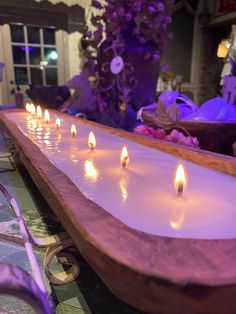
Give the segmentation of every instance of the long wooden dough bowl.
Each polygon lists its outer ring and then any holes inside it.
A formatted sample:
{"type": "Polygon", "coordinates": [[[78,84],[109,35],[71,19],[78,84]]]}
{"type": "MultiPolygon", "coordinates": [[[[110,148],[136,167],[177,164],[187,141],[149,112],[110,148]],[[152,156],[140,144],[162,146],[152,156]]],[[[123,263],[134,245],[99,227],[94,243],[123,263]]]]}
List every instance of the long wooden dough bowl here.
{"type": "MultiPolygon", "coordinates": [[[[161,237],[134,230],[115,218],[102,208],[85,197],[67,176],[50,163],[48,159],[30,139],[23,135],[17,125],[8,119],[5,113],[10,111],[1,111],[0,119],[13,141],[19,153],[21,159],[41,192],[72,238],[79,251],[112,292],[122,300],[147,313],[192,314],[196,313],[223,314],[236,314],[236,240],[201,240],[161,237]]],[[[168,142],[155,140],[81,120],[81,122],[142,144],[159,149],[210,168],[236,176],[236,162],[234,158],[176,145],[168,142]]],[[[75,118],[66,116],[67,120],[75,118]]]]}

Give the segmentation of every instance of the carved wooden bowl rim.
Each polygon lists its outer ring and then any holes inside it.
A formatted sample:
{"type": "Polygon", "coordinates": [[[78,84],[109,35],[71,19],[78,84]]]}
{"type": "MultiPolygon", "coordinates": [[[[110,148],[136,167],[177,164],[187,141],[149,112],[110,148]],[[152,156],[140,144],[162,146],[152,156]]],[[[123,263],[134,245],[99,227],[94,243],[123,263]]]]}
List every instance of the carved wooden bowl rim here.
{"type": "MultiPolygon", "coordinates": [[[[94,248],[105,258],[109,259],[123,267],[138,274],[159,282],[181,286],[189,285],[218,286],[229,286],[236,283],[236,239],[209,240],[165,237],[148,234],[131,228],[110,214],[104,209],[85,197],[67,176],[50,163],[46,156],[18,129],[17,125],[6,117],[5,112],[13,112],[11,109],[0,112],[0,120],[8,131],[20,155],[21,159],[41,191],[75,242],[79,250],[81,246],[81,238],[88,243],[90,247],[94,248]],[[64,192],[66,185],[66,194],[64,192]]],[[[236,176],[236,163],[235,158],[196,149],[192,149],[164,141],[151,139],[121,130],[115,129],[80,119],[79,121],[113,134],[124,137],[151,147],[155,147],[180,157],[217,170],[236,176]]],[[[78,121],[76,118],[54,111],[59,116],[78,121]]]]}

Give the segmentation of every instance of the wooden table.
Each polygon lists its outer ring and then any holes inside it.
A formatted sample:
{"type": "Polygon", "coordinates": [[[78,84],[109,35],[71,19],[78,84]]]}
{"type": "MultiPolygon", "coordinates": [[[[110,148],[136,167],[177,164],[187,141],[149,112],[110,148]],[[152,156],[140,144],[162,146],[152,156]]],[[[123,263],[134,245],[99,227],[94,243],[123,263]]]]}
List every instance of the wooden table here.
{"type": "MultiPolygon", "coordinates": [[[[236,314],[235,296],[236,290],[236,239],[222,240],[202,240],[161,237],[134,230],[112,216],[102,208],[84,196],[66,175],[51,164],[47,158],[34,143],[22,133],[15,123],[9,120],[4,111],[0,113],[0,119],[13,141],[18,151],[20,157],[39,189],[52,208],[71,237],[80,252],[112,292],[122,300],[148,313],[189,314],[205,313],[214,314],[236,314]]],[[[234,158],[229,157],[194,149],[185,148],[171,143],[155,140],[81,120],[81,123],[85,123],[109,133],[118,135],[144,145],[162,150],[202,165],[236,176],[236,163],[234,158]]],[[[66,116],[58,113],[62,117],[75,122],[75,118],[66,116]]]]}
{"type": "MultiPolygon", "coordinates": [[[[193,137],[197,137],[200,144],[200,148],[214,152],[222,154],[230,155],[231,156],[233,152],[232,145],[236,140],[236,123],[230,122],[207,122],[185,121],[180,122],[180,126],[184,127],[193,137]]],[[[144,110],[142,116],[144,123],[153,127],[156,128],[158,127],[156,112],[153,110],[144,110]]],[[[183,132],[181,129],[178,130],[183,132]]]]}

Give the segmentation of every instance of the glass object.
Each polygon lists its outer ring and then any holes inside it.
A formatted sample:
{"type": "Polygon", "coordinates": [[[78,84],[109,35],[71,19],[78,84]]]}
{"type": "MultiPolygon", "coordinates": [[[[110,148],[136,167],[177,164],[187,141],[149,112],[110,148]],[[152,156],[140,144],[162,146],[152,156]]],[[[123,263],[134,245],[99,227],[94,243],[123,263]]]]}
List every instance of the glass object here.
{"type": "Polygon", "coordinates": [[[25,67],[14,67],[15,77],[15,81],[16,85],[28,85],[28,81],[27,68],[25,67]]]}
{"type": "Polygon", "coordinates": [[[28,41],[29,43],[40,44],[40,36],[39,29],[40,31],[39,27],[31,26],[27,26],[28,41]]]}
{"type": "Polygon", "coordinates": [[[26,64],[26,47],[24,46],[14,46],[13,44],[12,48],[13,54],[13,60],[14,64],[26,64]]]}
{"type": "Polygon", "coordinates": [[[49,85],[56,85],[58,84],[57,79],[57,69],[55,68],[48,68],[44,71],[46,71],[46,84],[49,85]]]}
{"type": "Polygon", "coordinates": [[[24,36],[23,25],[18,25],[12,24],[10,25],[11,35],[11,41],[14,42],[20,43],[24,43],[24,36]]]}
{"type": "Polygon", "coordinates": [[[29,54],[30,64],[39,65],[41,60],[41,48],[39,47],[31,47],[33,46],[29,47],[29,54]]]}
{"type": "Polygon", "coordinates": [[[36,85],[43,85],[42,70],[41,70],[38,68],[32,68],[30,69],[31,75],[31,84],[36,85]]]}
{"type": "Polygon", "coordinates": [[[55,48],[44,48],[44,53],[45,59],[48,63],[50,65],[56,65],[57,63],[57,53],[55,48]]]}
{"type": "Polygon", "coordinates": [[[55,45],[55,29],[51,28],[43,28],[43,38],[44,44],[49,45],[55,45]]]}

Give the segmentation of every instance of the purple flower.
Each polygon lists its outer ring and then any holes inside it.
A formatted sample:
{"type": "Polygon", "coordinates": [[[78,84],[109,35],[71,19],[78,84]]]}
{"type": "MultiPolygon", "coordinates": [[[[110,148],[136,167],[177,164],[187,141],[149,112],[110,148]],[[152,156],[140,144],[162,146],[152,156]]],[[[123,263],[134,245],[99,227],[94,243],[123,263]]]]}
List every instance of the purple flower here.
{"type": "Polygon", "coordinates": [[[124,16],[125,12],[124,8],[123,7],[119,7],[117,10],[117,14],[121,16],[124,16]]]}
{"type": "Polygon", "coordinates": [[[165,20],[166,24],[170,24],[172,22],[172,18],[170,16],[166,16],[165,20]]]}
{"type": "Polygon", "coordinates": [[[158,53],[154,53],[156,54],[153,54],[153,59],[156,63],[157,62],[160,60],[160,55],[158,53]]]}
{"type": "Polygon", "coordinates": [[[117,16],[118,16],[116,11],[112,13],[112,18],[117,18],[117,16]]]}
{"type": "Polygon", "coordinates": [[[149,6],[148,8],[148,12],[151,13],[151,14],[156,12],[156,10],[153,6],[149,6]]]}
{"type": "Polygon", "coordinates": [[[139,40],[140,44],[145,44],[146,42],[145,38],[143,37],[139,37],[139,40]]]}
{"type": "Polygon", "coordinates": [[[163,3],[160,2],[156,4],[156,7],[159,12],[165,11],[164,10],[165,8],[163,3]]]}
{"type": "Polygon", "coordinates": [[[125,19],[126,21],[130,21],[132,18],[132,14],[130,13],[126,13],[125,15],[125,19]]]}

